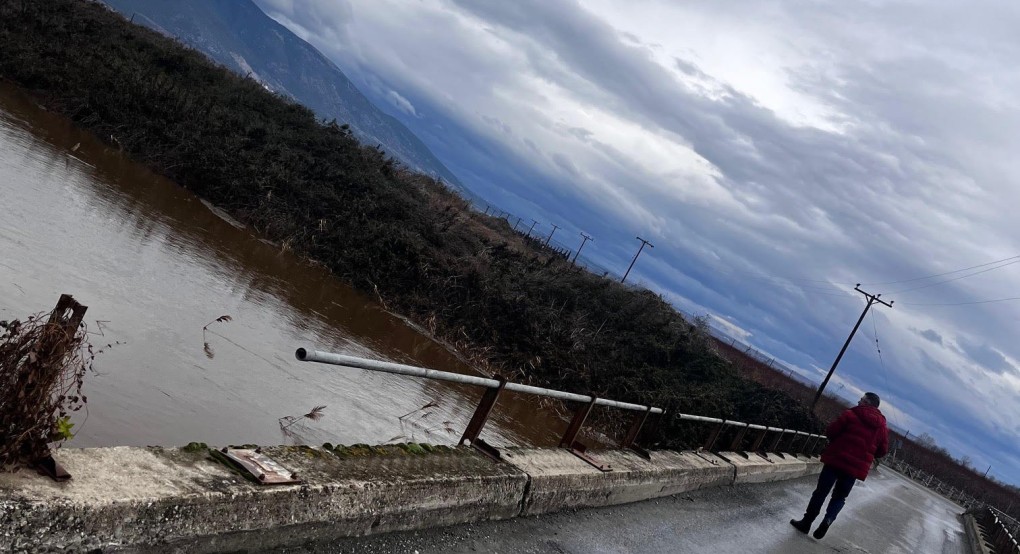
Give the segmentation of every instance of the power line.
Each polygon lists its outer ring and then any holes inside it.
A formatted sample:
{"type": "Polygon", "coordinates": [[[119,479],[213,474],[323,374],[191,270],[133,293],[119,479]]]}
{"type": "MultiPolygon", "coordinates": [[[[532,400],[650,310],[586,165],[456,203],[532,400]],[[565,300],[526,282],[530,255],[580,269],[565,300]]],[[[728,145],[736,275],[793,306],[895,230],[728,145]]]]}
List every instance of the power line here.
{"type": "MultiPolygon", "coordinates": [[[[1006,262],[1011,262],[988,270],[987,271],[1015,263],[1020,262],[1020,255],[1015,255],[1006,258],[976,265],[944,272],[905,279],[878,282],[858,283],[863,286],[872,286],[896,284],[912,282],[935,278],[989,266],[1006,262]]],[[[725,273],[741,273],[762,279],[779,279],[785,281],[811,283],[830,285],[839,285],[850,286],[855,283],[834,282],[830,280],[818,279],[811,279],[800,277],[790,277],[745,271],[737,270],[725,271],[725,273]]],[[[977,272],[972,275],[978,274],[982,272],[977,272]]]]}
{"type": "Polygon", "coordinates": [[[975,301],[952,303],[911,303],[903,302],[902,304],[910,306],[959,306],[968,305],[985,304],[1020,300],[1020,297],[1011,297],[1007,298],[995,299],[989,300],[975,301]]]}
{"type": "MultiPolygon", "coordinates": [[[[882,370],[882,376],[886,387],[886,391],[891,391],[891,387],[888,378],[888,370],[884,364],[884,361],[881,350],[878,337],[876,320],[874,312],[872,312],[871,317],[873,325],[873,333],[874,335],[876,348],[880,362],[880,366],[882,370]]],[[[889,413],[885,416],[894,424],[891,420],[891,409],[889,413]]]]}
{"type": "Polygon", "coordinates": [[[1020,255],[1018,255],[991,262],[937,274],[930,275],[908,279],[893,281],[870,283],[863,283],[863,285],[869,286],[895,284],[911,282],[948,275],[999,263],[1020,258],[1020,255]]]}
{"type": "Polygon", "coordinates": [[[1020,259],[1015,259],[1015,260],[993,267],[972,273],[953,278],[935,282],[915,287],[894,291],[890,294],[897,294],[931,287],[959,280],[976,275],[988,272],[1018,263],[1020,263],[1020,259]]]}

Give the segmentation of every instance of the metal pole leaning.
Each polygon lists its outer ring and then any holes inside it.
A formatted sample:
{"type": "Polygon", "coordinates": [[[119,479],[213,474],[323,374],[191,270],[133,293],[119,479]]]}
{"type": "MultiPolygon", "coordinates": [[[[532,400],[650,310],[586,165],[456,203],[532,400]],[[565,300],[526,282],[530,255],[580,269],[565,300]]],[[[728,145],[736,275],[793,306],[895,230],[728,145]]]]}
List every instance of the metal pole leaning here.
{"type": "Polygon", "coordinates": [[[621,443],[620,448],[633,450],[646,459],[650,459],[649,453],[635,444],[651,412],[650,409],[642,413],[635,414],[632,424],[630,428],[621,443]]]}
{"type": "Polygon", "coordinates": [[[773,431],[773,429],[769,427],[764,428],[766,429],[761,430],[755,438],[749,451],[756,452],[760,452],[765,438],[770,431],[773,431]]]}
{"type": "Polygon", "coordinates": [[[458,444],[462,445],[468,440],[471,446],[497,461],[501,458],[500,452],[483,441],[479,436],[499,396],[505,388],[506,378],[499,377],[500,385],[496,388],[487,388],[484,393],[458,444]]]}
{"type": "Polygon", "coordinates": [[[773,440],[769,446],[768,449],[769,452],[778,453],[779,451],[779,446],[782,441],[787,430],[782,428],[777,435],[773,440]]]}
{"type": "Polygon", "coordinates": [[[742,451],[741,447],[745,436],[750,424],[744,424],[744,426],[739,430],[731,443],[730,450],[734,452],[740,452],[742,451]]]}

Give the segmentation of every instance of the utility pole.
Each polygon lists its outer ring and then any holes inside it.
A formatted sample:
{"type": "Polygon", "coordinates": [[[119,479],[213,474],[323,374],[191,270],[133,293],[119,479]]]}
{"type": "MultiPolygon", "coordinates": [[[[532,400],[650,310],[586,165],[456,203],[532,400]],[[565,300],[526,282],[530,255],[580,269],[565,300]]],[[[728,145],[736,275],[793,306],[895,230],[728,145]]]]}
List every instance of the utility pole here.
{"type": "Polygon", "coordinates": [[[990,471],[991,465],[989,465],[985,472],[984,471],[983,477],[987,477],[988,472],[990,471]]]}
{"type": "Polygon", "coordinates": [[[587,241],[593,238],[582,232],[580,233],[583,238],[583,240],[578,250],[575,254],[572,261],[571,260],[571,265],[574,265],[578,257],[581,250],[584,246],[587,241]]]}
{"type": "Polygon", "coordinates": [[[867,303],[859,319],[847,339],[832,365],[828,373],[815,394],[811,407],[812,412],[814,410],[826,386],[854,336],[864,319],[873,304],[877,302],[891,308],[894,301],[887,302],[880,300],[881,294],[875,295],[870,294],[860,289],[860,284],[857,283],[854,290],[864,295],[867,299],[867,303]]]}
{"type": "Polygon", "coordinates": [[[535,226],[538,222],[536,220],[532,219],[532,225],[529,229],[527,233],[527,236],[530,237],[530,235],[535,226]]]}
{"type": "Polygon", "coordinates": [[[646,245],[653,249],[655,247],[650,242],[640,237],[636,237],[642,244],[632,261],[626,272],[621,280],[621,283],[625,282],[626,279],[639,256],[643,249],[646,245]]]}
{"type": "Polygon", "coordinates": [[[546,240],[544,245],[548,245],[553,235],[557,229],[559,229],[558,225],[553,224],[552,226],[553,228],[546,240]]]}
{"type": "Polygon", "coordinates": [[[513,227],[513,230],[516,231],[517,227],[520,223],[521,219],[522,218],[518,217],[516,222],[513,227]]]}

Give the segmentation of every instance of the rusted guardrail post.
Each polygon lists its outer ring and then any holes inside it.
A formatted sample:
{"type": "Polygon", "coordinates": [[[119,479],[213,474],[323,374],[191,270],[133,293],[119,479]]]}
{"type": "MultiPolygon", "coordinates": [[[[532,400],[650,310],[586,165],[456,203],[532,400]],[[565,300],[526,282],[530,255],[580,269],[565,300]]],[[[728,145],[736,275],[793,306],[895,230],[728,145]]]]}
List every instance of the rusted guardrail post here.
{"type": "Polygon", "coordinates": [[[743,452],[742,447],[743,441],[750,424],[746,422],[743,427],[738,431],[730,445],[730,451],[735,452],[743,452]]]}
{"type": "Polygon", "coordinates": [[[591,395],[591,401],[577,409],[560,442],[560,447],[565,448],[581,459],[603,472],[613,471],[610,465],[601,463],[586,454],[587,447],[576,439],[580,431],[595,405],[597,400],[596,395],[591,395]]]}
{"type": "Polygon", "coordinates": [[[762,445],[767,435],[772,429],[768,427],[764,429],[759,431],[754,440],[750,449],[751,452],[762,452],[762,445]]]}
{"type": "Polygon", "coordinates": [[[768,449],[769,452],[778,453],[780,445],[784,437],[786,430],[782,428],[773,440],[768,449]]]}
{"type": "Polygon", "coordinates": [[[627,433],[620,444],[620,449],[630,449],[646,459],[650,459],[650,454],[637,444],[637,440],[640,435],[651,412],[651,406],[643,412],[636,413],[633,417],[632,424],[627,433]]]}
{"type": "Polygon", "coordinates": [[[468,440],[471,446],[494,460],[499,460],[501,456],[498,450],[479,438],[480,433],[486,422],[500,395],[506,387],[507,380],[499,375],[499,386],[495,388],[486,388],[479,403],[458,444],[462,445],[468,440]]]}
{"type": "Polygon", "coordinates": [[[724,418],[715,428],[711,433],[704,444],[703,449],[707,451],[712,452],[716,442],[726,424],[726,420],[724,418]]]}

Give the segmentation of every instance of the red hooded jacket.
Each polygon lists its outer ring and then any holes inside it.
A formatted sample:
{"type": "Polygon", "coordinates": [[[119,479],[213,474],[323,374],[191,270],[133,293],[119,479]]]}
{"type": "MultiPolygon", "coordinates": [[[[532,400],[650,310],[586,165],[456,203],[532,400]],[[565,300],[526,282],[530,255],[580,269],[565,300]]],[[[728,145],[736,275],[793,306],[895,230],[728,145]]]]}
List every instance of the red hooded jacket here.
{"type": "Polygon", "coordinates": [[[844,471],[858,480],[865,480],[875,457],[885,456],[888,450],[888,433],[885,418],[876,406],[859,405],[844,412],[828,426],[825,433],[830,440],[820,457],[822,463],[844,471]]]}

